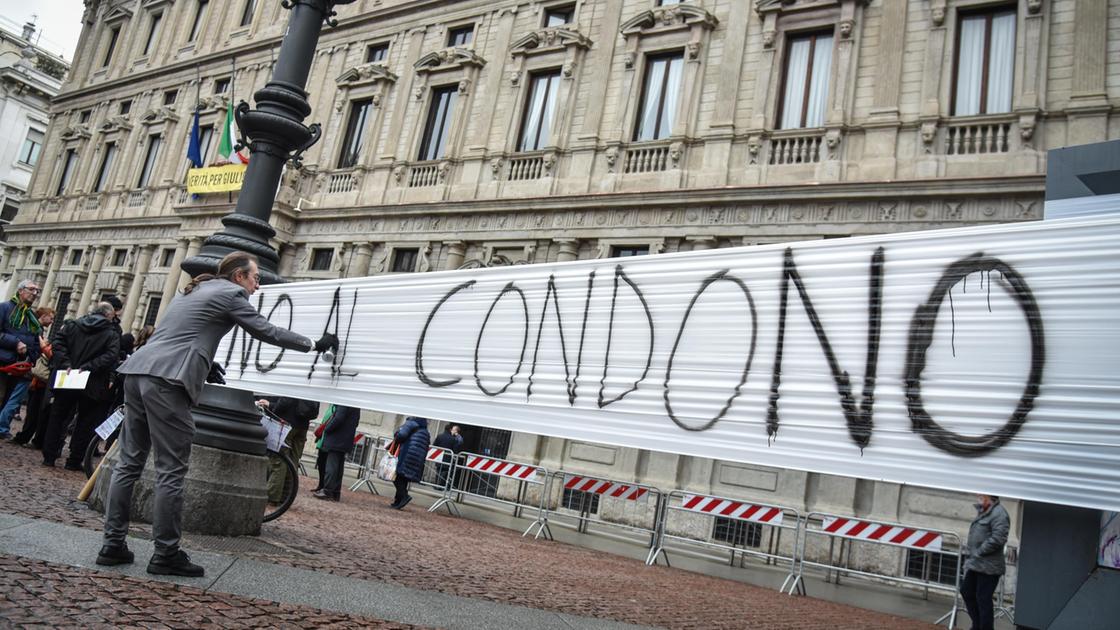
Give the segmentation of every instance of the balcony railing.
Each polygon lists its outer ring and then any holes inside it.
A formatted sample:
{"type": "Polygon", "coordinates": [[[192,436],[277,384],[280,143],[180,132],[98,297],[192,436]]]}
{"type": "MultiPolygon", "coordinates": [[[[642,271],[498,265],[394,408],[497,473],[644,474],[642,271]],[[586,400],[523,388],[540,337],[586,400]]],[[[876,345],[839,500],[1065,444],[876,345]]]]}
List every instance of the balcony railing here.
{"type": "Polygon", "coordinates": [[[409,188],[425,187],[437,185],[441,178],[438,164],[413,165],[409,170],[408,183],[409,188]]]}
{"type": "Polygon", "coordinates": [[[544,161],[544,155],[530,155],[532,156],[516,157],[510,158],[507,180],[512,181],[533,180],[541,178],[545,174],[544,161]]]}
{"type": "Polygon", "coordinates": [[[128,194],[127,207],[130,208],[137,208],[145,206],[148,200],[147,191],[133,191],[128,194]]]}
{"type": "Polygon", "coordinates": [[[345,173],[337,173],[330,175],[327,185],[327,192],[331,194],[338,193],[343,193],[350,192],[357,189],[357,180],[350,171],[345,173]]]}
{"type": "Polygon", "coordinates": [[[670,165],[670,145],[666,143],[647,146],[640,145],[628,147],[625,154],[625,159],[623,172],[627,174],[666,171],[670,165]]]}
{"type": "Polygon", "coordinates": [[[810,133],[801,133],[794,135],[783,135],[771,137],[769,141],[769,155],[768,164],[775,165],[807,164],[820,162],[824,131],[814,131],[810,133]]]}
{"type": "Polygon", "coordinates": [[[101,205],[101,201],[100,196],[95,194],[88,197],[84,200],[82,205],[82,209],[86,211],[93,211],[98,209],[101,205]]]}
{"type": "Polygon", "coordinates": [[[947,125],[945,153],[949,155],[963,155],[1005,153],[1010,150],[1010,136],[1012,121],[1006,119],[996,120],[951,122],[947,125]]]}

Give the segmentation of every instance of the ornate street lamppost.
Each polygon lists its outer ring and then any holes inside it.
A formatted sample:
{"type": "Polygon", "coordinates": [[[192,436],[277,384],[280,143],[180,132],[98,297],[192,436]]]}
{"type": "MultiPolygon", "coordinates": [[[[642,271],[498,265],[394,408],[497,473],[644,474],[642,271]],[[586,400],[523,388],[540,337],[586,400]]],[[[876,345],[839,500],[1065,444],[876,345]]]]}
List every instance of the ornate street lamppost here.
{"type": "MultiPolygon", "coordinates": [[[[304,126],[303,121],[311,112],[305,87],[323,24],[335,25],[333,8],[355,0],[282,0],[283,7],[292,11],[270,82],[255,93],[256,110],[243,101],[235,108],[235,118],[252,154],[234,212],[222,218],[223,230],[207,238],[199,253],[183,262],[182,269],[192,276],[215,272],[220,259],[234,251],[246,251],[258,257],[262,284],[279,283],[277,254],[268,241],[276,234],[269,221],[284,163],[291,162],[298,167],[302,154],[321,137],[320,125],[304,126]]],[[[234,535],[259,533],[266,498],[262,484],[267,463],[264,439],[266,433],[259,423],[251,392],[207,386],[192,413],[196,427],[190,474],[187,480],[183,525],[186,530],[204,533],[234,535]]],[[[147,471],[133,492],[142,513],[150,503],[143,496],[152,490],[147,471]]],[[[99,480],[96,498],[104,499],[109,475],[99,480]]]]}
{"type": "Polygon", "coordinates": [[[278,274],[278,255],[268,242],[276,234],[269,221],[283,166],[288,160],[299,166],[302,153],[320,139],[321,129],[317,123],[306,127],[302,122],[311,112],[305,87],[323,23],[336,26],[334,6],[348,4],[355,0],[283,0],[282,5],[292,11],[287,32],[284,36],[271,80],[253,95],[258,106],[254,111],[244,100],[236,107],[235,117],[242,134],[247,138],[251,156],[234,212],[222,218],[225,229],[207,238],[198,254],[184,261],[181,268],[191,275],[214,271],[222,257],[234,251],[245,251],[258,256],[262,285],[280,282],[278,274]]]}

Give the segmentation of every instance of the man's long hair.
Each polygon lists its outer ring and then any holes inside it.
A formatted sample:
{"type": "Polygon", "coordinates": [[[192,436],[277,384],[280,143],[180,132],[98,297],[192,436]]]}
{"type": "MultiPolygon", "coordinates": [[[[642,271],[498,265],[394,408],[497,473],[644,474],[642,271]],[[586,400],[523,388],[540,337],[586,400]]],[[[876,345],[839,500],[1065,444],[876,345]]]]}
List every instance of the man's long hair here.
{"type": "Polygon", "coordinates": [[[252,263],[257,263],[257,257],[251,253],[237,251],[227,255],[219,262],[217,274],[204,273],[194,277],[182,290],[183,295],[191,293],[200,283],[219,278],[231,280],[236,272],[248,269],[252,263]]]}

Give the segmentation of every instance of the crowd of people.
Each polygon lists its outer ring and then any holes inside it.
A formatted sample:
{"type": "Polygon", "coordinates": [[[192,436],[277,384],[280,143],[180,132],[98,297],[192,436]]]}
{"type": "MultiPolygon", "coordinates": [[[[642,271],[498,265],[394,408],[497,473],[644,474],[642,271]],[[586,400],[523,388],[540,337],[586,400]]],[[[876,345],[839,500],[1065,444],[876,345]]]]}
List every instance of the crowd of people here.
{"type": "Polygon", "coordinates": [[[0,305],[0,414],[0,439],[41,451],[43,466],[55,467],[69,436],[69,449],[64,464],[66,470],[81,471],[83,458],[96,428],[120,402],[123,377],[115,371],[152,334],[153,326],[144,326],[136,337],[123,332],[120,319],[123,304],[116,295],[105,295],[87,314],[63,322],[50,307],[33,308],[42,291],[38,283],[26,279],[19,282],[13,297],[0,305]],[[83,389],[65,389],[55,386],[55,375],[69,370],[81,370],[90,374],[83,389]],[[14,436],[11,432],[12,424],[19,414],[24,408],[22,429],[14,436]]]}

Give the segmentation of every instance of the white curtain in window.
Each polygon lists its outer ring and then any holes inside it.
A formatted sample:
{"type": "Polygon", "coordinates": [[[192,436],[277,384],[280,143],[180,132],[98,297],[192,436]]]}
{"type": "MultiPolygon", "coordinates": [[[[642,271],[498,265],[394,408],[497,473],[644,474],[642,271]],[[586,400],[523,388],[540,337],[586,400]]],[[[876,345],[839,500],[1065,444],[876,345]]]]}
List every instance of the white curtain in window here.
{"type": "Polygon", "coordinates": [[[438,138],[434,153],[427,159],[442,159],[445,155],[450,123],[457,95],[456,91],[453,89],[446,92],[441,99],[440,108],[437,118],[437,124],[434,132],[438,134],[438,138]]]}
{"type": "Polygon", "coordinates": [[[980,114],[981,87],[984,57],[984,44],[987,15],[966,16],[960,20],[960,28],[955,102],[953,112],[959,116],[980,114]]]}
{"type": "Polygon", "coordinates": [[[783,96],[783,109],[779,127],[784,129],[801,127],[801,114],[805,96],[805,81],[808,68],[810,39],[800,39],[790,42],[786,64],[785,88],[783,96]]]}
{"type": "Polygon", "coordinates": [[[668,63],[667,59],[658,59],[650,63],[646,78],[646,89],[645,98],[642,104],[642,110],[638,132],[635,140],[640,141],[657,139],[657,119],[666,69],[668,63]]]}
{"type": "Polygon", "coordinates": [[[548,143],[550,131],[550,124],[553,113],[558,81],[558,74],[539,75],[533,79],[520,140],[519,151],[531,151],[538,150],[548,143]]]}
{"type": "Polygon", "coordinates": [[[683,57],[673,57],[668,60],[668,77],[664,102],[664,110],[657,138],[664,138],[671,135],[677,108],[680,98],[680,85],[683,63],[683,57]]]}
{"type": "Polygon", "coordinates": [[[987,113],[999,113],[1011,111],[1014,67],[1016,13],[1002,13],[992,17],[988,87],[987,94],[987,113]]]}
{"type": "Polygon", "coordinates": [[[526,113],[522,135],[520,151],[532,151],[538,149],[537,142],[540,118],[544,105],[545,88],[547,84],[547,78],[541,77],[533,82],[530,97],[529,107],[526,113]]]}
{"type": "Polygon", "coordinates": [[[815,42],[805,127],[819,127],[824,125],[827,106],[828,90],[831,73],[831,56],[833,48],[833,35],[822,35],[817,37],[815,42]]]}
{"type": "Polygon", "coordinates": [[[548,96],[545,100],[543,116],[541,121],[538,145],[538,149],[542,148],[549,143],[551,134],[551,122],[553,119],[559,84],[559,75],[554,74],[547,77],[547,92],[548,96]]]}

